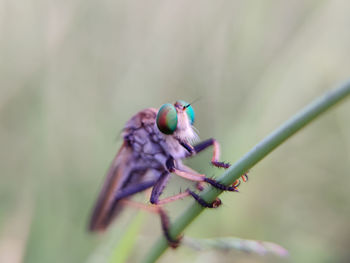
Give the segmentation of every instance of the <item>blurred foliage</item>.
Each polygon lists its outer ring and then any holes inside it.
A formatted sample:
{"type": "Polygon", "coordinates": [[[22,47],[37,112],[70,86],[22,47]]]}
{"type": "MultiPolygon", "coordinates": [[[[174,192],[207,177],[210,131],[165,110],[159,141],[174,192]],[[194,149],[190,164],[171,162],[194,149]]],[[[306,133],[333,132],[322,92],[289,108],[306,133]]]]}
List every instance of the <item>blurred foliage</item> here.
{"type": "MultiPolygon", "coordinates": [[[[0,262],[103,262],[109,259],[128,225],[137,213],[132,209],[126,210],[106,235],[94,236],[85,231],[91,208],[110,162],[121,143],[120,132],[125,122],[137,111],[181,99],[188,101],[200,98],[193,106],[196,113],[196,125],[202,138],[215,137],[222,145],[222,160],[233,162],[281,123],[315,97],[349,77],[350,59],[350,16],[350,2],[337,0],[333,1],[300,0],[292,1],[184,1],[120,1],[116,0],[24,1],[0,0],[0,166],[2,170],[0,189],[0,262]]],[[[253,169],[248,183],[242,185],[240,194],[223,194],[223,207],[214,211],[207,211],[184,234],[198,238],[235,236],[276,242],[289,250],[290,259],[256,256],[235,252],[195,252],[184,247],[166,253],[159,262],[240,262],[348,262],[350,238],[350,176],[350,103],[344,103],[299,133],[253,169]]],[[[150,214],[145,216],[137,242],[127,262],[139,262],[160,231],[159,219],[150,214]]],[[[212,176],[221,172],[209,166],[210,151],[188,161],[193,168],[212,176]]],[[[174,177],[164,195],[176,193],[190,183],[174,177]]],[[[184,200],[167,207],[173,218],[185,204],[184,200]]]]}

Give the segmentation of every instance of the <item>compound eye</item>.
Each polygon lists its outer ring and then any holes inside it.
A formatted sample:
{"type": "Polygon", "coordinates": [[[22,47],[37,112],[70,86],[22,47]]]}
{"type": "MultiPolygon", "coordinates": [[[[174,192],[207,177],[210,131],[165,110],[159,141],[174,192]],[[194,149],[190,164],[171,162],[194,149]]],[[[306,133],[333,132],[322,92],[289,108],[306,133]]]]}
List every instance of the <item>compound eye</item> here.
{"type": "Polygon", "coordinates": [[[188,103],[182,100],[179,100],[178,103],[180,103],[183,107],[187,108],[185,109],[188,117],[190,121],[190,124],[193,125],[195,118],[195,114],[193,109],[191,105],[188,103]]]}
{"type": "Polygon", "coordinates": [[[173,134],[177,127],[177,122],[178,122],[176,109],[175,109],[174,105],[168,103],[163,105],[162,105],[157,114],[156,120],[157,126],[160,131],[165,134],[173,134]]]}
{"type": "Polygon", "coordinates": [[[193,125],[195,118],[195,114],[193,109],[191,105],[188,105],[186,108],[186,112],[190,121],[191,125],[193,125]]]}

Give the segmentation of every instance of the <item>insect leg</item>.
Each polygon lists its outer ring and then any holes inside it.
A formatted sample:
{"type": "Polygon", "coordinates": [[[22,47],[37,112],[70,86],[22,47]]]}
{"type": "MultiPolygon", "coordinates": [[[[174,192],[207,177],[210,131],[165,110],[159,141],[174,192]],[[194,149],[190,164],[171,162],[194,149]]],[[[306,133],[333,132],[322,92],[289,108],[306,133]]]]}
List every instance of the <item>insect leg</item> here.
{"type": "Polygon", "coordinates": [[[221,200],[218,198],[216,198],[216,200],[214,202],[210,203],[207,202],[198,195],[192,191],[191,190],[187,190],[190,195],[202,206],[208,208],[216,208],[221,205],[221,200]]]}
{"type": "MultiPolygon", "coordinates": [[[[181,237],[174,239],[170,236],[169,229],[169,218],[164,210],[160,206],[183,198],[188,196],[192,196],[199,204],[205,207],[212,208],[216,208],[221,204],[221,200],[217,198],[213,203],[208,203],[193,192],[187,189],[185,192],[160,200],[159,198],[166,185],[171,174],[167,171],[164,171],[160,177],[153,187],[150,199],[150,202],[158,207],[158,212],[160,216],[163,233],[171,247],[175,248],[180,244],[181,237]]],[[[167,166],[171,166],[172,161],[170,160],[167,164],[167,166]]]]}
{"type": "Polygon", "coordinates": [[[157,180],[150,180],[152,181],[147,181],[143,182],[133,185],[126,187],[125,188],[121,190],[115,195],[114,200],[117,201],[121,199],[135,194],[139,192],[141,192],[155,185],[156,181],[157,180]]]}
{"type": "Polygon", "coordinates": [[[189,155],[193,155],[196,154],[195,150],[193,146],[185,142],[181,141],[178,142],[187,150],[189,155]]]}
{"type": "Polygon", "coordinates": [[[152,192],[150,198],[150,202],[153,204],[157,204],[159,197],[162,193],[168,181],[171,174],[169,172],[165,171],[166,172],[163,172],[158,180],[155,184],[153,188],[152,187],[152,192]]]}
{"type": "Polygon", "coordinates": [[[213,203],[208,203],[196,194],[190,190],[188,188],[185,192],[160,200],[157,200],[157,204],[154,206],[158,207],[158,212],[160,216],[162,228],[164,235],[166,238],[169,244],[172,248],[177,248],[180,243],[182,236],[178,237],[175,239],[171,237],[169,230],[170,225],[168,216],[164,210],[160,207],[163,205],[188,196],[192,196],[201,206],[208,208],[217,208],[220,204],[221,206],[221,201],[218,197],[213,203]]]}
{"type": "Polygon", "coordinates": [[[188,196],[192,196],[198,203],[205,207],[210,208],[216,208],[221,204],[221,200],[218,198],[212,203],[208,203],[201,198],[196,194],[190,190],[186,190],[185,192],[169,197],[160,200],[156,200],[156,204],[152,205],[148,205],[140,203],[130,200],[126,199],[120,200],[123,204],[123,205],[127,205],[132,206],[136,208],[145,210],[150,212],[159,214],[163,233],[169,244],[172,248],[176,248],[180,243],[182,236],[176,238],[176,239],[172,238],[169,232],[170,225],[170,221],[168,216],[166,212],[162,207],[162,205],[184,198],[188,196]]]}
{"type": "Polygon", "coordinates": [[[159,213],[161,221],[162,228],[164,235],[166,238],[169,244],[172,248],[177,248],[179,245],[182,238],[182,235],[178,237],[175,239],[172,238],[169,231],[170,223],[169,217],[168,216],[164,210],[160,207],[158,205],[159,209],[159,213]]]}
{"type": "MultiPolygon", "coordinates": [[[[230,165],[229,163],[221,162],[219,161],[220,153],[220,146],[218,142],[213,138],[208,139],[194,146],[194,149],[196,153],[198,153],[202,151],[211,146],[213,146],[213,156],[211,162],[214,166],[221,168],[225,168],[226,169],[230,167],[230,165]]],[[[245,174],[242,175],[242,179],[245,183],[248,179],[248,176],[246,172],[245,174]]],[[[239,184],[238,180],[236,183],[235,181],[235,185],[237,185],[239,184]]]]}
{"type": "MultiPolygon", "coordinates": [[[[195,173],[196,175],[197,172],[191,168],[183,164],[181,164],[181,169],[188,172],[193,173],[195,173]]],[[[198,182],[197,181],[196,186],[197,190],[201,191],[205,189],[204,188],[205,182],[200,182],[202,181],[198,182]]]]}
{"type": "Polygon", "coordinates": [[[220,153],[220,146],[218,142],[214,139],[213,138],[206,140],[194,146],[194,149],[196,153],[198,153],[202,151],[211,146],[213,146],[213,156],[211,162],[214,166],[221,168],[225,168],[226,169],[230,167],[230,164],[228,163],[221,162],[219,161],[220,153]]]}
{"type": "Polygon", "coordinates": [[[158,213],[158,206],[145,204],[143,203],[139,203],[139,202],[128,199],[124,199],[119,201],[124,205],[132,207],[143,210],[154,213],[158,213]]]}
{"type": "MultiPolygon", "coordinates": [[[[128,205],[141,209],[151,212],[156,213],[160,216],[161,224],[163,233],[169,244],[172,248],[177,248],[180,243],[182,236],[175,238],[175,239],[171,237],[169,230],[170,226],[170,220],[167,214],[160,204],[152,205],[147,205],[140,203],[135,202],[131,200],[130,200],[125,199],[120,201],[125,205],[128,205]]],[[[188,197],[188,192],[187,195],[188,197]]]]}
{"type": "Polygon", "coordinates": [[[141,192],[153,186],[156,182],[154,179],[153,181],[149,181],[143,182],[133,185],[126,187],[123,189],[117,192],[117,193],[114,197],[110,208],[104,220],[107,222],[113,217],[113,214],[120,200],[121,200],[139,192],[141,192]]]}
{"type": "Polygon", "coordinates": [[[163,205],[169,203],[170,203],[177,200],[182,199],[190,195],[189,190],[185,190],[187,191],[180,193],[176,195],[171,196],[160,200],[156,200],[156,205],[163,205]]]}
{"type": "Polygon", "coordinates": [[[164,198],[160,200],[157,199],[153,204],[156,205],[164,205],[180,199],[182,199],[186,197],[191,196],[201,205],[208,208],[214,208],[218,207],[221,203],[221,201],[218,197],[214,202],[210,203],[206,202],[205,200],[201,198],[191,190],[187,189],[187,190],[181,193],[168,197],[164,198]]]}
{"type": "MultiPolygon", "coordinates": [[[[170,173],[166,172],[161,175],[161,177],[157,180],[143,182],[133,185],[126,187],[118,192],[115,196],[112,204],[108,214],[106,218],[108,220],[113,216],[113,212],[118,204],[120,202],[124,204],[129,205],[152,212],[158,213],[160,217],[163,232],[171,247],[175,248],[180,244],[181,237],[174,239],[170,237],[169,230],[169,218],[164,210],[158,205],[146,205],[129,200],[125,199],[132,195],[145,190],[150,187],[154,186],[152,193],[153,198],[159,199],[158,198],[165,186],[169,176],[170,176],[170,173]]],[[[173,201],[177,200],[179,198],[174,198],[173,201]]],[[[188,196],[188,193],[185,194],[188,196]]],[[[152,196],[151,201],[152,203],[152,196]]]]}
{"type": "MultiPolygon", "coordinates": [[[[208,203],[193,192],[189,190],[186,190],[185,192],[160,200],[159,199],[159,198],[167,183],[170,175],[170,173],[166,171],[161,176],[155,184],[152,190],[150,201],[152,204],[163,205],[191,195],[199,204],[205,207],[212,208],[218,207],[221,203],[220,199],[218,199],[212,203],[208,203]]],[[[194,173],[193,169],[191,171],[194,173]]],[[[191,168],[186,167],[189,169],[191,168]]],[[[200,183],[202,182],[197,182],[200,183]]]]}
{"type": "Polygon", "coordinates": [[[170,170],[170,171],[181,177],[185,178],[192,181],[201,182],[205,182],[210,184],[214,187],[223,191],[233,191],[238,192],[237,187],[236,189],[235,185],[231,186],[227,186],[223,184],[220,183],[214,179],[205,177],[205,175],[192,173],[186,171],[180,170],[174,167],[170,170]]]}

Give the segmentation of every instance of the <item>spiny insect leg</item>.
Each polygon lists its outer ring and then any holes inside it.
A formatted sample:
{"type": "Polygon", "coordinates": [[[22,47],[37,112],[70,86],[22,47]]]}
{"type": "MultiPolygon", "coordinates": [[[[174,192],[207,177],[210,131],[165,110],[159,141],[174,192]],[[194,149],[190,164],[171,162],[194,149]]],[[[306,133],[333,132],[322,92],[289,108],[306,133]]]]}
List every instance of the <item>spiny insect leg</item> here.
{"type": "Polygon", "coordinates": [[[152,190],[150,198],[150,202],[153,204],[157,204],[157,202],[165,187],[169,179],[170,175],[170,173],[166,171],[164,172],[163,172],[158,180],[155,184],[152,190]]]}
{"type": "Polygon", "coordinates": [[[205,175],[201,174],[196,174],[184,171],[174,168],[170,171],[177,175],[192,181],[203,182],[209,183],[210,184],[214,187],[221,190],[226,191],[233,191],[238,192],[238,190],[236,187],[232,186],[227,186],[221,183],[220,183],[214,179],[205,177],[205,175]]]}
{"type": "MultiPolygon", "coordinates": [[[[228,163],[218,161],[220,156],[220,146],[218,142],[213,138],[206,140],[194,146],[194,149],[196,153],[198,153],[202,151],[211,146],[213,146],[213,156],[211,162],[214,166],[221,168],[225,168],[226,169],[230,167],[230,164],[228,163]]],[[[246,173],[242,175],[242,179],[244,183],[245,182],[248,181],[248,177],[247,173],[246,173]]],[[[237,183],[233,184],[236,185],[237,183]]]]}
{"type": "Polygon", "coordinates": [[[211,162],[214,166],[221,168],[225,168],[226,169],[230,167],[230,165],[229,163],[221,162],[219,161],[220,155],[220,146],[218,142],[214,139],[213,138],[206,140],[194,146],[194,149],[196,153],[198,153],[202,151],[211,146],[213,146],[213,154],[211,162]]]}
{"type": "Polygon", "coordinates": [[[209,208],[216,208],[221,204],[221,200],[218,198],[212,203],[207,202],[191,190],[187,189],[185,192],[159,200],[156,200],[156,203],[152,205],[148,205],[136,202],[131,200],[125,199],[119,200],[125,205],[130,206],[150,212],[159,214],[163,233],[169,244],[173,248],[177,248],[180,243],[182,236],[176,238],[172,238],[169,232],[170,224],[170,220],[166,212],[161,206],[168,203],[190,196],[192,196],[198,203],[204,207],[209,208]]]}
{"type": "Polygon", "coordinates": [[[116,201],[124,198],[135,194],[143,191],[155,185],[156,183],[155,179],[150,181],[147,181],[132,185],[129,186],[122,189],[118,191],[114,198],[116,201]]]}
{"type": "Polygon", "coordinates": [[[180,243],[182,236],[176,238],[176,239],[172,238],[169,232],[170,225],[170,221],[168,216],[165,211],[161,208],[162,205],[181,199],[182,199],[188,196],[192,196],[201,206],[208,208],[216,208],[221,205],[221,201],[218,197],[214,202],[210,203],[207,202],[192,191],[188,189],[185,192],[159,200],[157,200],[155,205],[152,207],[156,207],[158,212],[160,216],[162,228],[164,235],[166,238],[169,244],[172,248],[177,248],[180,243]]]}
{"type": "Polygon", "coordinates": [[[169,203],[170,203],[177,200],[182,199],[190,195],[191,194],[187,191],[180,193],[176,195],[171,196],[160,200],[157,200],[155,204],[158,205],[163,205],[169,203]]]}
{"type": "Polygon", "coordinates": [[[157,201],[156,204],[157,205],[163,205],[177,200],[182,199],[186,197],[191,196],[201,205],[204,207],[210,208],[214,208],[218,207],[221,203],[221,201],[218,197],[214,202],[210,203],[207,202],[192,191],[188,189],[186,191],[173,196],[168,197],[157,201]]]}
{"type": "MultiPolygon", "coordinates": [[[[222,203],[219,199],[215,201],[212,203],[208,203],[204,200],[202,199],[196,194],[188,189],[185,192],[159,200],[158,199],[161,194],[163,189],[164,189],[166,182],[169,176],[169,174],[163,174],[159,180],[154,186],[152,192],[152,193],[150,200],[151,204],[162,205],[181,199],[182,199],[188,196],[192,196],[198,203],[205,207],[212,208],[217,207],[222,203]]],[[[184,166],[183,168],[194,173],[195,173],[195,171],[188,167],[184,166]]],[[[197,183],[204,183],[204,181],[203,181],[197,183]]]]}
{"type": "Polygon", "coordinates": [[[169,231],[170,225],[170,221],[168,216],[164,210],[160,207],[158,206],[159,209],[158,212],[160,216],[163,233],[167,240],[169,245],[174,249],[178,247],[183,236],[182,235],[176,238],[177,239],[172,238],[169,231]]]}
{"type": "Polygon", "coordinates": [[[227,186],[223,184],[222,184],[215,180],[211,178],[206,178],[205,176],[204,181],[210,184],[214,187],[223,191],[230,191],[239,192],[237,188],[235,187],[237,186],[227,186]]]}
{"type": "Polygon", "coordinates": [[[192,191],[191,190],[187,190],[190,195],[202,206],[208,208],[216,208],[221,205],[221,201],[218,197],[214,202],[210,203],[209,203],[203,199],[198,195],[192,191]]]}
{"type": "MultiPolygon", "coordinates": [[[[204,190],[205,182],[203,181],[199,181],[201,182],[197,182],[196,185],[196,189],[200,191],[204,190]]],[[[183,164],[182,163],[181,169],[182,169],[188,172],[192,173],[197,174],[197,172],[191,168],[183,164]]]]}
{"type": "Polygon", "coordinates": [[[108,221],[112,218],[118,204],[120,200],[123,200],[128,197],[135,194],[143,191],[153,186],[156,182],[156,181],[152,180],[154,181],[148,181],[142,182],[138,184],[132,185],[118,191],[116,195],[114,197],[112,201],[110,209],[109,209],[107,214],[105,220],[108,221]]]}

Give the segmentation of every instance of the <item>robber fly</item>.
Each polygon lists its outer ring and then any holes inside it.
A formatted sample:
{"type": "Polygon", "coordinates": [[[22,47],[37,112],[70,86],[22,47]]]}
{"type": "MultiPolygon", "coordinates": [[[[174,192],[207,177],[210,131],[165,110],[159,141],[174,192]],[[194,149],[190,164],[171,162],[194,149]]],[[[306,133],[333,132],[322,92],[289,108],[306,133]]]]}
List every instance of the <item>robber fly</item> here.
{"type": "MultiPolygon", "coordinates": [[[[186,179],[197,182],[198,191],[203,189],[203,184],[207,183],[218,189],[226,191],[237,191],[238,182],[230,186],[226,186],[214,180],[196,172],[182,163],[182,159],[195,155],[208,147],[213,145],[213,156],[211,162],[215,167],[228,168],[229,164],[219,161],[219,143],[214,139],[208,139],[194,146],[192,145],[198,138],[193,126],[195,115],[192,105],[181,100],[171,104],[165,104],[158,109],[148,108],[137,113],[126,124],[122,133],[123,143],[112,163],[92,213],[89,227],[90,231],[100,231],[105,229],[126,205],[132,205],[158,213],[160,216],[163,232],[170,245],[175,248],[179,243],[179,238],[175,239],[169,236],[169,219],[162,207],[165,204],[191,195],[201,206],[211,208],[218,207],[221,203],[220,198],[209,204],[193,191],[188,189],[180,194],[160,200],[161,195],[171,175],[175,174],[186,179]],[[129,200],[131,196],[152,187],[150,198],[151,205],[140,204],[129,200]]],[[[246,181],[246,175],[242,179],[246,181]]]]}

